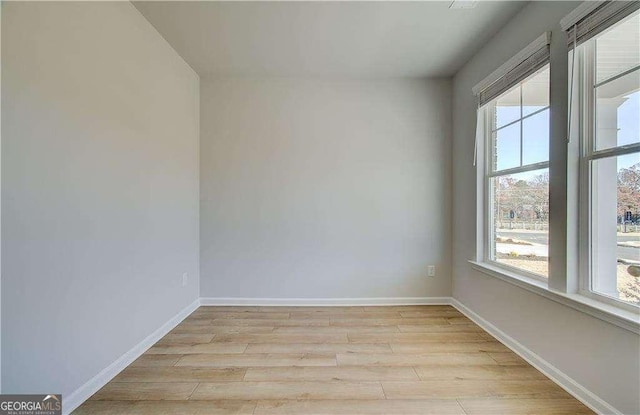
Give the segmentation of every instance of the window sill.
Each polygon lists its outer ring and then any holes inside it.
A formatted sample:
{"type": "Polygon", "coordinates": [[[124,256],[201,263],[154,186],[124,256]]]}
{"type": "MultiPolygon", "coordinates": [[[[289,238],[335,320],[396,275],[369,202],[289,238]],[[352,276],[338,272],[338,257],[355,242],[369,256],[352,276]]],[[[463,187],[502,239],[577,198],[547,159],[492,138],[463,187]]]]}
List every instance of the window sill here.
{"type": "Polygon", "coordinates": [[[612,305],[586,297],[579,294],[568,294],[550,290],[543,282],[517,274],[489,264],[473,261],[468,261],[473,268],[485,274],[499,279],[549,299],[625,329],[640,335],[640,314],[621,309],[612,305]]]}

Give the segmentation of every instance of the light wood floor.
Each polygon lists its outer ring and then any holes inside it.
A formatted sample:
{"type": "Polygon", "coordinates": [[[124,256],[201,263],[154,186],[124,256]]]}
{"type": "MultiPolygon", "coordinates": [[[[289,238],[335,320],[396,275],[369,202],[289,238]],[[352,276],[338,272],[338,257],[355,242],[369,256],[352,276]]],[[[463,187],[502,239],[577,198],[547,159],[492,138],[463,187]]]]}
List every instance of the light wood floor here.
{"type": "Polygon", "coordinates": [[[591,411],[456,310],[449,306],[395,306],[391,307],[201,307],[75,411],[74,414],[340,414],[510,414],[585,414],[591,411]]]}

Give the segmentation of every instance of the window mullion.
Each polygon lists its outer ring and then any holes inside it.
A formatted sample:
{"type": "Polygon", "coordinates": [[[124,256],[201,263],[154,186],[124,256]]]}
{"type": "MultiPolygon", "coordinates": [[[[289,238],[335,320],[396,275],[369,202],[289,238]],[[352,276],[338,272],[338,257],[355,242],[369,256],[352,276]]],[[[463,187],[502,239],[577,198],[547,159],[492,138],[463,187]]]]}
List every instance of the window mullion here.
{"type": "Polygon", "coordinates": [[[524,166],[490,172],[488,174],[489,177],[496,177],[522,173],[532,171],[544,169],[549,167],[549,161],[545,161],[541,162],[524,166]]]}
{"type": "Polygon", "coordinates": [[[546,106],[542,108],[541,108],[526,115],[519,119],[517,119],[494,129],[492,132],[496,132],[510,126],[539,114],[545,111],[550,109],[550,106],[546,106]]]}
{"type": "Polygon", "coordinates": [[[640,143],[627,144],[629,145],[620,146],[598,151],[593,151],[590,155],[585,157],[588,161],[611,157],[615,157],[640,152],[640,143]]]}
{"type": "Polygon", "coordinates": [[[523,91],[522,84],[521,82],[519,87],[520,97],[520,166],[524,165],[523,164],[523,91]]]}
{"type": "Polygon", "coordinates": [[[604,85],[630,74],[636,71],[640,70],[640,65],[637,65],[616,75],[613,76],[598,83],[594,83],[593,88],[597,88],[604,85]]]}

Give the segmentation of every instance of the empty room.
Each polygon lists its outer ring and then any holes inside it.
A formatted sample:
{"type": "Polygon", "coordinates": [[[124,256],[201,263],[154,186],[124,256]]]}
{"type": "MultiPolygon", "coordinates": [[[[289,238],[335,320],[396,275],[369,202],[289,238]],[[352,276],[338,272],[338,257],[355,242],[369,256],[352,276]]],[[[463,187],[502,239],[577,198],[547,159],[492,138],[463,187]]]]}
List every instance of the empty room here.
{"type": "Polygon", "coordinates": [[[0,415],[112,414],[243,415],[312,414],[323,415],[640,414],[640,1],[1,1],[0,6],[1,39],[0,210],[0,415]]]}

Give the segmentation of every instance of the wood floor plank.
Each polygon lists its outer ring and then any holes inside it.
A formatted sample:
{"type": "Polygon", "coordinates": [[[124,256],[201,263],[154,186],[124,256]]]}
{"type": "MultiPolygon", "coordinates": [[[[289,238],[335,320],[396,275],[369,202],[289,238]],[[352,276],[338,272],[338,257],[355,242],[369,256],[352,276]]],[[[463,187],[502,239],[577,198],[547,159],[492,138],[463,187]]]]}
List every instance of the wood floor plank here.
{"type": "Polygon", "coordinates": [[[461,399],[458,401],[468,415],[528,415],[532,414],[541,415],[564,415],[593,414],[595,413],[574,398],[566,399],[529,399],[511,398],[507,399],[491,398],[485,398],[483,399],[461,399]]]}
{"type": "Polygon", "coordinates": [[[481,335],[486,339],[484,340],[491,341],[498,341],[498,339],[497,339],[490,334],[486,332],[483,332],[481,335]]]}
{"type": "Polygon", "coordinates": [[[435,333],[442,332],[440,333],[453,332],[471,332],[480,333],[484,331],[478,326],[474,325],[460,324],[448,324],[446,325],[398,325],[399,331],[405,333],[435,333]]]}
{"type": "MultiPolygon", "coordinates": [[[[259,307],[260,311],[269,312],[277,312],[275,311],[284,312],[328,312],[364,312],[366,307],[358,306],[270,306],[263,306],[259,307]]],[[[374,307],[378,310],[371,310],[374,311],[381,311],[380,308],[382,307],[374,307]]]]}
{"type": "Polygon", "coordinates": [[[441,317],[404,319],[400,318],[378,318],[364,319],[340,318],[332,317],[330,320],[330,325],[333,326],[349,327],[354,326],[387,326],[410,325],[448,325],[446,318],[441,317]]]}
{"type": "Polygon", "coordinates": [[[503,365],[514,365],[518,366],[529,365],[526,361],[516,354],[510,351],[502,353],[488,353],[498,364],[503,365]]]}
{"type": "Polygon", "coordinates": [[[370,381],[393,380],[420,380],[412,367],[296,367],[292,368],[288,367],[280,367],[278,368],[248,368],[244,380],[247,381],[370,381]]]}
{"type": "MultiPolygon", "coordinates": [[[[285,334],[325,334],[358,333],[395,333],[400,332],[398,326],[392,325],[387,326],[338,326],[316,327],[304,327],[300,326],[280,327],[274,328],[273,333],[278,334],[282,333],[285,334]]],[[[436,327],[454,328],[457,326],[445,325],[441,326],[433,326],[436,327]]]]}
{"type": "MultiPolygon", "coordinates": [[[[169,334],[213,334],[213,326],[209,324],[205,325],[180,325],[171,330],[169,334]]],[[[273,328],[271,326],[270,331],[273,331],[273,328]]]]}
{"type": "Polygon", "coordinates": [[[374,312],[380,310],[399,312],[403,312],[418,311],[426,313],[432,312],[445,311],[457,311],[453,306],[447,305],[398,305],[394,306],[363,306],[364,311],[372,311],[374,312]]]}
{"type": "Polygon", "coordinates": [[[147,352],[133,362],[129,367],[152,367],[171,366],[175,365],[182,356],[174,354],[168,355],[159,355],[149,354],[147,352]]]}
{"type": "Polygon", "coordinates": [[[266,333],[270,333],[274,332],[275,327],[271,326],[249,326],[229,325],[227,326],[215,325],[211,322],[205,325],[180,325],[172,330],[170,334],[210,334],[214,335],[225,334],[232,334],[249,333],[253,334],[266,333]]]}
{"type": "Polygon", "coordinates": [[[144,400],[185,400],[189,398],[199,383],[151,383],[147,382],[133,383],[110,382],[90,398],[93,400],[133,400],[137,401],[144,400]]]}
{"type": "Polygon", "coordinates": [[[323,326],[330,326],[330,318],[302,319],[275,319],[271,318],[259,319],[241,319],[217,318],[209,323],[214,326],[269,326],[273,327],[296,326],[308,327],[323,326]]]}
{"type": "Polygon", "coordinates": [[[441,343],[391,343],[390,346],[394,353],[405,354],[434,353],[447,352],[466,352],[470,353],[485,352],[506,352],[510,350],[501,343],[494,341],[486,341],[473,342],[463,342],[449,343],[445,342],[441,343]]]}
{"type": "Polygon", "coordinates": [[[300,400],[296,401],[289,400],[285,401],[259,401],[254,413],[256,415],[352,415],[356,414],[363,415],[464,415],[462,408],[455,400],[300,400]]]}
{"type": "Polygon", "coordinates": [[[133,413],[133,408],[137,402],[133,401],[106,401],[88,400],[81,405],[80,407],[73,411],[73,415],[120,415],[133,413]]]}
{"type": "Polygon", "coordinates": [[[249,344],[245,343],[239,343],[222,342],[218,343],[207,343],[187,345],[166,345],[162,344],[151,347],[146,353],[150,355],[161,354],[161,355],[176,354],[226,354],[243,353],[249,344]]]}
{"type": "Polygon", "coordinates": [[[448,317],[447,320],[449,324],[456,325],[461,325],[459,324],[466,325],[476,325],[473,321],[468,318],[464,316],[460,316],[462,317],[448,317]]]}
{"type": "Polygon", "coordinates": [[[232,401],[88,401],[72,413],[76,415],[177,415],[252,415],[256,406],[256,402],[251,402],[236,400],[232,401]]]}
{"type": "Polygon", "coordinates": [[[458,333],[392,333],[378,334],[364,333],[348,334],[349,341],[353,343],[377,343],[381,342],[394,343],[429,343],[452,342],[470,342],[487,340],[479,333],[473,333],[462,332],[458,333]]]}
{"type": "Polygon", "coordinates": [[[339,366],[411,366],[444,364],[455,365],[497,365],[493,359],[486,353],[448,353],[426,354],[414,354],[410,355],[398,354],[344,353],[337,353],[336,358],[339,366]]]}
{"type": "Polygon", "coordinates": [[[566,392],[549,380],[506,380],[484,379],[482,380],[447,380],[407,381],[391,381],[382,383],[387,399],[431,399],[435,398],[450,399],[485,397],[514,397],[537,398],[565,398],[570,397],[566,392]]]}
{"type": "Polygon", "coordinates": [[[254,367],[301,366],[337,366],[335,355],[309,354],[300,353],[298,354],[234,354],[228,355],[202,354],[184,355],[176,364],[176,366],[211,367],[216,367],[220,368],[229,367],[254,367]]]}
{"type": "Polygon", "coordinates": [[[534,379],[543,380],[547,378],[544,375],[531,366],[510,366],[488,365],[463,365],[442,364],[438,365],[424,366],[415,367],[415,371],[421,380],[456,379],[462,380],[467,379],[475,380],[482,379],[534,379]]]}
{"type": "Polygon", "coordinates": [[[272,310],[275,312],[288,312],[287,310],[281,309],[278,307],[272,307],[250,306],[201,306],[190,315],[203,314],[213,312],[253,312],[266,311],[272,310]],[[261,310],[264,308],[266,310],[261,310]]]}
{"type": "Polygon", "coordinates": [[[346,311],[336,311],[328,309],[330,310],[314,311],[303,311],[291,312],[290,315],[292,319],[304,319],[327,318],[325,317],[334,318],[363,319],[376,319],[397,318],[401,318],[400,312],[386,311],[368,312],[346,311]]]}
{"type": "Polygon", "coordinates": [[[190,344],[209,343],[216,336],[212,333],[169,333],[159,340],[155,345],[167,345],[186,344],[190,344]]]}
{"type": "Polygon", "coordinates": [[[389,345],[384,343],[378,344],[374,344],[330,343],[297,343],[281,344],[260,343],[256,344],[249,344],[246,349],[245,353],[301,353],[324,354],[349,353],[391,353],[392,351],[389,345]]]}
{"type": "Polygon", "coordinates": [[[250,343],[348,343],[347,333],[323,334],[279,334],[275,333],[265,334],[255,334],[244,333],[240,334],[225,334],[217,336],[213,339],[213,342],[250,343]]]}
{"type": "Polygon", "coordinates": [[[227,311],[217,311],[213,312],[206,312],[197,316],[206,316],[206,318],[217,319],[249,319],[253,320],[258,319],[286,319],[290,318],[290,313],[280,312],[268,313],[257,311],[256,312],[250,311],[241,312],[227,311]]]}
{"type": "Polygon", "coordinates": [[[182,323],[181,321],[181,325],[204,325],[211,324],[211,322],[215,319],[213,318],[214,317],[201,315],[202,316],[190,316],[186,318],[182,323]]]}
{"type": "Polygon", "coordinates": [[[430,310],[426,310],[416,311],[401,311],[399,312],[402,318],[416,318],[439,317],[447,317],[449,318],[454,317],[464,317],[464,315],[455,309],[437,310],[430,310]]]}
{"type": "Polygon", "coordinates": [[[214,368],[180,367],[172,366],[170,367],[127,367],[112,380],[112,382],[206,382],[229,381],[242,381],[247,370],[243,368],[228,368],[218,369],[214,368]]]}
{"type": "Polygon", "coordinates": [[[209,329],[211,333],[218,335],[227,334],[265,334],[272,333],[279,327],[271,326],[240,326],[236,325],[230,326],[226,326],[212,325],[209,329]]]}
{"type": "Polygon", "coordinates": [[[191,396],[190,400],[227,399],[256,400],[289,399],[323,399],[327,400],[338,399],[385,399],[384,393],[379,382],[275,382],[236,382],[200,383],[191,396]]]}

